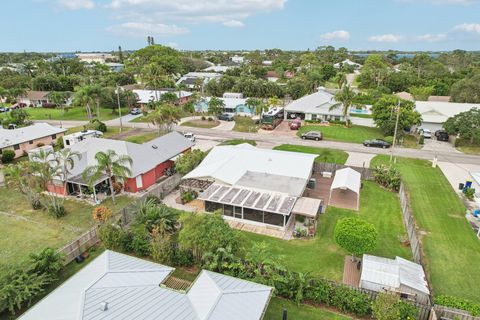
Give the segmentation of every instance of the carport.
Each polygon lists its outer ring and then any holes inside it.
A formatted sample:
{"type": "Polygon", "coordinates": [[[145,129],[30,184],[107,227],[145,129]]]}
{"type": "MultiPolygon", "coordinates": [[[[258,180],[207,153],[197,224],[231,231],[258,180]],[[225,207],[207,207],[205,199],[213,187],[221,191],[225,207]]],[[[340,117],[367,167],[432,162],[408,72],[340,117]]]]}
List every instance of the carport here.
{"type": "Polygon", "coordinates": [[[354,170],[349,167],[335,171],[334,179],[330,189],[329,205],[341,208],[349,209],[358,211],[359,209],[360,192],[361,182],[361,174],[354,170]]]}

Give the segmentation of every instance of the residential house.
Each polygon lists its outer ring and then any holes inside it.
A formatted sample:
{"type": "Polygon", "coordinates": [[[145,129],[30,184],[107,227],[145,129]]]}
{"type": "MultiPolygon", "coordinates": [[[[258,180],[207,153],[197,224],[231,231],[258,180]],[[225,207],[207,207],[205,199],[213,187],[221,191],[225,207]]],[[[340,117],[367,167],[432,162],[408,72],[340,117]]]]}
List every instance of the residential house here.
{"type": "Polygon", "coordinates": [[[303,196],[311,177],[314,161],[317,155],[256,148],[247,143],[234,146],[218,146],[212,149],[199,166],[183,177],[184,182],[190,179],[207,182],[208,187],[200,193],[198,199],[203,200],[206,212],[212,212],[220,210],[226,220],[260,226],[282,231],[286,231],[295,221],[294,215],[300,215],[315,219],[322,208],[322,200],[303,196]]]}
{"type": "Polygon", "coordinates": [[[15,151],[15,158],[19,157],[31,150],[43,145],[50,145],[55,143],[57,138],[63,136],[67,130],[65,129],[55,127],[45,123],[36,123],[27,127],[23,127],[9,130],[0,128],[0,155],[5,150],[10,149],[15,151]]]}
{"type": "Polygon", "coordinates": [[[334,95],[321,89],[314,93],[295,100],[286,106],[285,107],[285,111],[286,119],[294,119],[298,117],[304,120],[311,121],[344,121],[345,119],[342,110],[342,105],[337,103],[334,98],[334,95]]]}
{"type": "MultiPolygon", "coordinates": [[[[224,102],[223,112],[246,116],[255,116],[255,110],[246,105],[247,99],[243,98],[229,97],[218,98],[224,102]]],[[[201,112],[208,113],[208,107],[211,97],[206,97],[201,100],[195,104],[195,112],[201,112]]]]}
{"type": "Polygon", "coordinates": [[[192,95],[192,93],[187,91],[181,90],[168,89],[154,90],[149,90],[135,89],[131,91],[137,96],[137,104],[142,107],[146,105],[151,102],[160,101],[162,96],[166,93],[172,93],[177,96],[177,100],[175,103],[179,105],[186,103],[192,95]]]}
{"type": "Polygon", "coordinates": [[[215,79],[222,77],[222,74],[215,72],[189,72],[181,77],[176,83],[176,85],[183,85],[188,88],[192,89],[196,87],[199,83],[204,85],[208,83],[210,80],[215,79]]]}
{"type": "Polygon", "coordinates": [[[279,77],[278,73],[275,71],[267,71],[266,76],[267,80],[273,82],[274,82],[278,81],[279,77]]]}
{"type": "MultiPolygon", "coordinates": [[[[86,190],[89,186],[93,186],[93,197],[95,201],[99,199],[98,195],[103,190],[108,191],[108,177],[102,176],[96,181],[85,181],[82,174],[86,168],[98,164],[95,155],[99,152],[105,152],[112,149],[118,155],[129,156],[132,160],[132,164],[130,167],[131,174],[128,175],[123,183],[125,191],[135,193],[147,189],[153,185],[160,179],[165,176],[165,171],[173,166],[175,158],[184,153],[189,151],[194,144],[178,132],[172,132],[143,144],[139,144],[118,140],[91,137],[76,143],[70,146],[71,150],[77,152],[81,155],[81,159],[74,159],[74,164],[67,178],[67,192],[69,195],[84,196],[86,190]]],[[[63,196],[64,192],[63,184],[65,182],[58,178],[49,188],[49,190],[63,196]]]]}
{"type": "Polygon", "coordinates": [[[361,64],[354,62],[348,59],[346,59],[339,63],[335,63],[333,66],[338,69],[342,67],[343,66],[352,67],[355,69],[359,69],[363,66],[361,64]]]}
{"type": "Polygon", "coordinates": [[[409,299],[413,301],[425,304],[429,303],[429,297],[430,293],[425,273],[421,265],[399,257],[391,259],[364,254],[362,259],[360,280],[359,287],[370,290],[380,292],[393,292],[399,294],[402,298],[409,299]]]}
{"type": "Polygon", "coordinates": [[[21,104],[25,104],[26,106],[37,107],[41,107],[46,104],[50,103],[48,96],[50,92],[48,91],[36,91],[28,90],[24,95],[17,97],[16,101],[21,104]]]}
{"type": "Polygon", "coordinates": [[[124,66],[124,64],[120,63],[113,62],[109,62],[104,64],[109,67],[111,71],[115,72],[119,72],[123,70],[124,66]]]}
{"type": "Polygon", "coordinates": [[[75,53],[76,56],[80,61],[88,63],[104,63],[108,60],[111,60],[115,58],[112,54],[108,53],[75,53]]]}
{"type": "Polygon", "coordinates": [[[202,70],[204,72],[224,73],[228,70],[233,68],[233,66],[216,65],[212,65],[202,70]]]}
{"type": "Polygon", "coordinates": [[[242,56],[234,55],[236,56],[234,56],[230,58],[232,62],[239,64],[242,64],[244,62],[245,58],[242,56]]]}
{"type": "Polygon", "coordinates": [[[178,289],[171,284],[176,278],[171,278],[174,268],[112,251],[106,250],[91,262],[24,313],[18,320],[60,319],[65,320],[115,320],[119,319],[170,320],[182,319],[187,320],[262,320],[267,308],[274,288],[252,282],[205,270],[201,272],[193,283],[185,289],[178,289]]]}
{"type": "MultiPolygon", "coordinates": [[[[447,119],[456,115],[462,112],[470,111],[473,108],[480,108],[480,103],[458,103],[438,101],[416,101],[415,103],[416,109],[422,117],[422,123],[418,127],[430,129],[432,131],[439,130],[443,128],[443,124],[447,119]]],[[[414,130],[415,128],[411,128],[414,130]]]]}

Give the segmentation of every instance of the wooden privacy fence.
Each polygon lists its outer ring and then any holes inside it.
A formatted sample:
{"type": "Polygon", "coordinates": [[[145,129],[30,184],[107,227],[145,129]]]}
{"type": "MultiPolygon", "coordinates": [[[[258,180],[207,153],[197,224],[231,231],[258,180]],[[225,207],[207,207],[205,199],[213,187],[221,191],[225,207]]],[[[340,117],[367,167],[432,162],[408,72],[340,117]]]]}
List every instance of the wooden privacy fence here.
{"type": "MultiPolygon", "coordinates": [[[[123,226],[128,225],[134,218],[136,208],[138,204],[145,200],[147,196],[152,195],[156,196],[162,199],[169,193],[179,185],[181,178],[180,174],[175,174],[167,178],[148,190],[139,198],[113,215],[113,219],[118,219],[118,223],[123,226]]],[[[74,260],[78,256],[96,244],[100,241],[98,233],[98,226],[95,226],[81,235],[76,239],[58,250],[60,254],[64,255],[64,263],[67,264],[74,260]]]]}
{"type": "Polygon", "coordinates": [[[480,317],[473,316],[468,313],[468,312],[461,310],[446,307],[435,305],[433,308],[434,312],[432,312],[432,315],[431,320],[480,320],[480,317]]]}
{"type": "Polygon", "coordinates": [[[422,264],[422,250],[420,238],[418,232],[418,228],[410,206],[409,196],[407,192],[403,183],[401,183],[399,193],[402,215],[404,224],[406,228],[414,260],[417,264],[422,264]]]}
{"type": "Polygon", "coordinates": [[[361,167],[342,165],[333,163],[315,162],[313,167],[313,171],[316,173],[320,173],[325,171],[330,172],[334,172],[341,169],[349,167],[353,169],[361,174],[361,179],[364,180],[374,180],[374,170],[365,167],[361,167]]]}

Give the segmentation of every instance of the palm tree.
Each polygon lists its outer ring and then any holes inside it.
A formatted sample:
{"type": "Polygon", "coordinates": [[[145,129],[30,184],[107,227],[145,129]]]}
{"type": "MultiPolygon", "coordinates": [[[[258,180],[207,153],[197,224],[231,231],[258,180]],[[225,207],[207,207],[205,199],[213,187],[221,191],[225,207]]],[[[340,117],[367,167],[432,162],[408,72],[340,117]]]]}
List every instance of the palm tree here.
{"type": "Polygon", "coordinates": [[[56,153],[56,159],[61,167],[61,178],[64,184],[63,189],[65,196],[67,193],[67,180],[69,175],[74,167],[75,159],[81,160],[82,156],[78,151],[72,151],[69,147],[61,150],[56,153]]]}
{"type": "Polygon", "coordinates": [[[275,97],[270,97],[268,100],[268,105],[272,107],[274,107],[280,104],[280,99],[278,97],[274,96],[275,97]]]}
{"type": "Polygon", "coordinates": [[[175,106],[168,104],[160,104],[154,111],[147,115],[146,119],[156,126],[160,135],[162,127],[166,132],[171,132],[173,129],[173,125],[177,123],[181,119],[180,110],[175,106]]]}
{"type": "Polygon", "coordinates": [[[61,107],[62,108],[62,112],[65,113],[65,107],[64,109],[66,98],[67,100],[67,95],[65,92],[57,91],[51,91],[53,92],[49,92],[48,97],[49,101],[50,101],[56,105],[57,107],[61,107]]]}
{"type": "Polygon", "coordinates": [[[355,98],[357,97],[357,94],[352,90],[350,86],[347,85],[343,87],[342,91],[338,92],[335,96],[335,100],[339,102],[337,103],[336,103],[329,108],[330,111],[339,107],[342,107],[342,113],[345,119],[345,125],[349,126],[348,125],[348,118],[350,110],[355,98]]]}
{"type": "Polygon", "coordinates": [[[88,119],[91,120],[93,119],[93,116],[91,108],[91,104],[96,105],[96,111],[97,109],[96,115],[98,119],[100,116],[100,101],[104,96],[104,92],[102,88],[98,85],[87,85],[80,87],[76,88],[76,91],[74,95],[74,103],[77,105],[85,105],[88,119]]]}
{"type": "Polygon", "coordinates": [[[167,76],[164,69],[158,64],[154,63],[147,64],[142,70],[142,79],[146,86],[153,88],[155,92],[155,101],[159,101],[157,89],[161,87],[166,81],[167,76]]]}
{"type": "Polygon", "coordinates": [[[248,98],[245,103],[246,106],[250,108],[249,109],[256,111],[257,107],[262,103],[261,100],[260,100],[256,98],[248,98]]]}
{"type": "Polygon", "coordinates": [[[170,208],[164,205],[158,205],[154,199],[150,199],[140,203],[136,210],[136,222],[144,225],[150,233],[155,229],[158,233],[162,234],[170,233],[170,234],[174,233],[177,227],[178,213],[170,208]]]}
{"type": "Polygon", "coordinates": [[[131,158],[127,155],[118,155],[114,150],[108,150],[105,152],[101,151],[96,153],[95,158],[97,162],[97,165],[88,166],[84,171],[82,175],[84,180],[89,181],[90,184],[99,179],[102,175],[106,175],[108,177],[113,204],[115,204],[115,194],[113,184],[114,179],[120,181],[132,174],[131,169],[133,162],[131,158]]]}
{"type": "Polygon", "coordinates": [[[336,76],[335,78],[337,83],[338,88],[341,89],[346,83],[347,85],[347,77],[345,73],[343,72],[339,72],[336,76]]]}
{"type": "Polygon", "coordinates": [[[33,168],[30,162],[26,161],[23,161],[18,163],[9,165],[4,169],[5,173],[5,178],[7,186],[10,190],[16,189],[20,191],[27,199],[31,205],[32,209],[36,210],[41,208],[40,196],[37,176],[33,174],[33,168]]]}
{"type": "Polygon", "coordinates": [[[212,97],[208,103],[208,113],[214,116],[217,116],[223,112],[223,108],[225,107],[225,102],[222,100],[216,97],[212,97]]]}

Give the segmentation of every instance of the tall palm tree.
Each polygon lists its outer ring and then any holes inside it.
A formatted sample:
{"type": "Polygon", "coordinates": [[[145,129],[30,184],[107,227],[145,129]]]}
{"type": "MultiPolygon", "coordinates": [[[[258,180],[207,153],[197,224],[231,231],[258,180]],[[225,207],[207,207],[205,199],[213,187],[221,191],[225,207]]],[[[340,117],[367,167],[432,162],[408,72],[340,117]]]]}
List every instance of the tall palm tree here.
{"type": "Polygon", "coordinates": [[[249,107],[250,110],[256,111],[257,107],[262,103],[261,100],[260,100],[256,98],[248,98],[245,103],[246,106],[249,107]]]}
{"type": "Polygon", "coordinates": [[[225,106],[225,102],[222,100],[216,97],[212,97],[208,103],[208,113],[214,116],[217,116],[222,113],[225,106]]]}
{"type": "Polygon", "coordinates": [[[344,116],[345,120],[345,125],[348,125],[348,120],[350,108],[353,104],[354,100],[357,96],[357,93],[356,93],[352,90],[350,86],[346,85],[341,91],[335,94],[335,100],[339,102],[331,106],[329,110],[331,110],[335,109],[339,107],[342,107],[342,115],[344,116]]]}
{"type": "Polygon", "coordinates": [[[74,103],[77,105],[85,105],[86,110],[88,119],[92,121],[93,117],[91,106],[92,104],[96,106],[96,115],[98,119],[100,116],[100,101],[105,95],[103,88],[98,85],[84,85],[84,86],[76,88],[76,91],[74,95],[74,103]]]}
{"type": "Polygon", "coordinates": [[[157,89],[161,87],[166,81],[168,77],[167,76],[164,69],[158,64],[154,63],[147,64],[142,70],[142,79],[145,85],[152,88],[155,92],[155,101],[159,101],[158,91],[157,89]]]}
{"type": "Polygon", "coordinates": [[[74,167],[75,163],[75,159],[81,160],[82,156],[78,151],[72,151],[69,147],[61,150],[56,153],[56,160],[59,164],[61,166],[61,170],[60,174],[64,185],[63,187],[64,195],[68,194],[67,193],[67,180],[69,175],[74,167]]]}
{"type": "Polygon", "coordinates": [[[56,91],[51,91],[50,93],[49,91],[48,97],[49,101],[50,101],[56,105],[56,107],[60,107],[61,108],[63,113],[65,113],[65,102],[67,98],[67,96],[66,92],[56,91]]]}
{"type": "Polygon", "coordinates": [[[84,180],[89,181],[90,184],[99,179],[102,175],[106,175],[108,177],[113,204],[116,204],[113,183],[114,179],[118,181],[122,181],[128,176],[132,174],[131,169],[133,162],[131,158],[127,155],[118,155],[114,150],[108,150],[105,152],[101,151],[96,153],[95,158],[98,164],[89,166],[85,169],[82,175],[84,180]]]}

